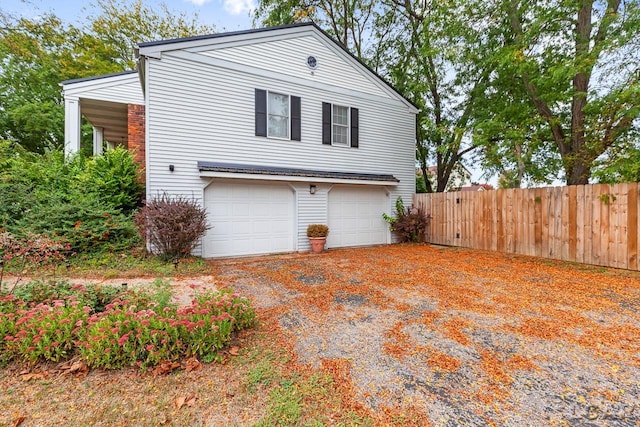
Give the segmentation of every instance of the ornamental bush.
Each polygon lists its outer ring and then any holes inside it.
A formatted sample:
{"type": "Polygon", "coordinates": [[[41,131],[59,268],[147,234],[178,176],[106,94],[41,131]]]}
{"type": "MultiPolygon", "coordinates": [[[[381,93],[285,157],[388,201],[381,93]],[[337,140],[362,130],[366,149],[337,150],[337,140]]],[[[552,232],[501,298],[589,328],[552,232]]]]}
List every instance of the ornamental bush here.
{"type": "Polygon", "coordinates": [[[321,224],[310,224],[307,228],[307,236],[310,238],[318,238],[327,237],[329,232],[329,228],[327,225],[321,224]]]}
{"type": "Polygon", "coordinates": [[[172,196],[165,193],[154,198],[145,205],[135,217],[135,222],[141,237],[148,242],[151,252],[158,254],[167,261],[172,260],[176,261],[183,257],[188,256],[195,247],[208,228],[206,217],[206,210],[199,205],[195,200],[182,196],[172,196]]]}
{"type": "Polygon", "coordinates": [[[75,345],[82,334],[90,311],[89,307],[81,307],[77,301],[68,301],[57,300],[49,304],[39,304],[32,308],[18,310],[15,314],[15,335],[3,337],[7,344],[7,349],[9,353],[32,364],[40,360],[56,362],[70,357],[75,354],[75,345]]]}
{"type": "Polygon", "coordinates": [[[205,361],[216,360],[218,350],[229,344],[232,332],[253,326],[256,314],[247,300],[229,290],[203,293],[197,296],[188,307],[179,307],[166,301],[166,287],[160,281],[153,291],[119,290],[111,302],[102,307],[98,303],[91,307],[84,302],[95,300],[86,296],[96,294],[83,285],[63,286],[65,298],[38,302],[27,299],[35,294],[26,292],[15,295],[0,296],[0,364],[15,359],[33,364],[42,361],[58,361],[77,356],[90,367],[114,369],[130,366],[137,366],[146,369],[166,361],[176,361],[186,357],[197,356],[205,361]]]}
{"type": "Polygon", "coordinates": [[[426,215],[423,209],[414,207],[413,206],[405,208],[402,198],[398,197],[396,204],[396,209],[395,218],[387,215],[383,213],[383,217],[390,225],[390,230],[396,234],[401,242],[413,242],[415,243],[424,241],[426,231],[429,225],[430,218],[426,215]]]}
{"type": "Polygon", "coordinates": [[[79,186],[90,189],[103,205],[112,207],[128,216],[142,206],[144,187],[141,183],[141,173],[130,152],[122,147],[118,147],[101,155],[94,156],[87,160],[85,167],[78,177],[79,186]]]}

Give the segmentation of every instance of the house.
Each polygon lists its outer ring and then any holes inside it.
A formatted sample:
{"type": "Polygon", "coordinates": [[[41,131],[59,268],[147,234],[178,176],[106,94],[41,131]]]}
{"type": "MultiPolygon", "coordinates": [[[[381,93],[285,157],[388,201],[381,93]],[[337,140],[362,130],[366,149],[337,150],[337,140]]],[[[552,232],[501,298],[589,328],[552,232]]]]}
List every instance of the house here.
{"type": "Polygon", "coordinates": [[[63,82],[65,109],[65,151],[71,154],[79,149],[80,120],[83,115],[94,126],[94,152],[99,152],[106,143],[127,146],[145,169],[147,200],[163,193],[190,196],[207,209],[210,228],[197,251],[206,258],[309,250],[306,227],[315,222],[329,225],[328,248],[389,243],[393,240],[381,213],[392,213],[397,196],[409,201],[415,189],[415,133],[416,107],[313,23],[285,26],[144,43],[138,45],[138,71],[63,82]]]}
{"type": "MultiPolygon", "coordinates": [[[[445,191],[457,191],[462,187],[471,185],[471,173],[465,166],[458,162],[453,168],[448,182],[445,191]]],[[[436,176],[437,178],[437,165],[428,166],[427,172],[429,181],[434,189],[437,187],[436,176]]],[[[418,168],[420,176],[423,172],[418,168]]]]}
{"type": "Polygon", "coordinates": [[[459,191],[468,192],[485,191],[492,190],[496,189],[490,184],[486,183],[475,183],[475,182],[471,184],[471,185],[459,188],[458,192],[459,191]]]}

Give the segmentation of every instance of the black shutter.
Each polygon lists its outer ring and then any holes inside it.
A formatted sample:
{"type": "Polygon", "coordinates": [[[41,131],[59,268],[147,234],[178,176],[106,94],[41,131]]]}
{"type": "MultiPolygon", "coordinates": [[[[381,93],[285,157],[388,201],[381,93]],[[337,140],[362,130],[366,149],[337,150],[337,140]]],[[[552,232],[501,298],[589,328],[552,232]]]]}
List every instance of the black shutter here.
{"type": "Polygon", "coordinates": [[[331,127],[331,121],[332,107],[330,103],[322,102],[322,143],[324,144],[331,145],[331,134],[332,136],[331,127]]]}
{"type": "Polygon", "coordinates": [[[296,96],[291,96],[291,140],[300,141],[301,139],[301,98],[296,96]]]}
{"type": "Polygon", "coordinates": [[[356,108],[350,108],[351,118],[351,147],[358,148],[359,144],[359,110],[356,108]]]}
{"type": "Polygon", "coordinates": [[[267,95],[266,90],[255,89],[255,136],[267,136],[267,95]]]}

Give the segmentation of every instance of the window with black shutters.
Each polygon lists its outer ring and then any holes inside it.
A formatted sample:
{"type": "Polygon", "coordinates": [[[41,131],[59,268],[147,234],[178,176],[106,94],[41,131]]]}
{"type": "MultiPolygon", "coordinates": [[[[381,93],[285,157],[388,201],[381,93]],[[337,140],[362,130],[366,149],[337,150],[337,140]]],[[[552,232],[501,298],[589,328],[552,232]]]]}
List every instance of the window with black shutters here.
{"type": "Polygon", "coordinates": [[[323,102],[322,105],[322,143],[326,145],[331,145],[358,148],[359,144],[359,110],[356,108],[323,102]]]}
{"type": "Polygon", "coordinates": [[[255,135],[265,137],[301,141],[301,101],[300,97],[262,89],[255,89],[255,135]]]}

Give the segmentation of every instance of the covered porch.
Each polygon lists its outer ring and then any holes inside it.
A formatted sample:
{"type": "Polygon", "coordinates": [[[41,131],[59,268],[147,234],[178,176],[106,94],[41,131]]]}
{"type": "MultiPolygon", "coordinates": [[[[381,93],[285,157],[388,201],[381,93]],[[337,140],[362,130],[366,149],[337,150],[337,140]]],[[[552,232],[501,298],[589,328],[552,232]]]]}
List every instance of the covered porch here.
{"type": "Polygon", "coordinates": [[[120,73],[66,81],[62,83],[65,105],[65,142],[64,149],[66,156],[80,151],[82,115],[93,127],[93,141],[92,154],[101,154],[103,150],[123,146],[133,152],[137,161],[144,166],[144,145],[145,141],[144,124],[144,98],[137,71],[129,71],[120,73]]]}

